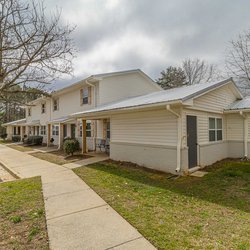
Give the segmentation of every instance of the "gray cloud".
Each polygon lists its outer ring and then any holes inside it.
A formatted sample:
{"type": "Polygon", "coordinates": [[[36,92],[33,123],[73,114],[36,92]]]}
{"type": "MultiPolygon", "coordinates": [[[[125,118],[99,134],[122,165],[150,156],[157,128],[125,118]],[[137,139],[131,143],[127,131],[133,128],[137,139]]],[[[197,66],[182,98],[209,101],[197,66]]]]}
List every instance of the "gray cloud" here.
{"type": "Polygon", "coordinates": [[[45,4],[51,9],[56,5],[62,8],[62,17],[70,23],[76,24],[77,28],[74,34],[74,40],[79,49],[79,55],[75,62],[75,79],[67,79],[61,83],[63,86],[86,75],[113,70],[118,70],[134,68],[140,68],[146,71],[152,78],[156,78],[161,70],[172,64],[180,64],[182,60],[188,57],[198,57],[223,66],[223,54],[228,43],[228,41],[234,38],[241,32],[246,29],[250,28],[250,17],[249,13],[250,3],[248,0],[229,1],[223,0],[214,1],[208,0],[158,0],[154,1],[150,0],[76,0],[72,1],[64,0],[45,0],[45,4]]]}

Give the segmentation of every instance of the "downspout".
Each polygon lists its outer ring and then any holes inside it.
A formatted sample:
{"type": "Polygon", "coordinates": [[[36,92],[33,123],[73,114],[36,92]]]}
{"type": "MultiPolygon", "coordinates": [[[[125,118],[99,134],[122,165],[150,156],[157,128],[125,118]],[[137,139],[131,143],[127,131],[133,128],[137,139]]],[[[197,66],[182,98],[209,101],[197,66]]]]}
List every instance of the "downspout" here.
{"type": "Polygon", "coordinates": [[[243,117],[244,121],[243,125],[244,131],[244,158],[242,159],[248,159],[248,125],[247,116],[241,111],[240,110],[240,115],[243,117]]]}
{"type": "Polygon", "coordinates": [[[181,137],[182,132],[181,115],[175,112],[175,111],[171,109],[170,105],[168,105],[170,104],[166,105],[166,109],[175,116],[177,117],[177,166],[175,171],[178,173],[179,171],[180,173],[181,167],[181,147],[182,135],[181,137]]]}

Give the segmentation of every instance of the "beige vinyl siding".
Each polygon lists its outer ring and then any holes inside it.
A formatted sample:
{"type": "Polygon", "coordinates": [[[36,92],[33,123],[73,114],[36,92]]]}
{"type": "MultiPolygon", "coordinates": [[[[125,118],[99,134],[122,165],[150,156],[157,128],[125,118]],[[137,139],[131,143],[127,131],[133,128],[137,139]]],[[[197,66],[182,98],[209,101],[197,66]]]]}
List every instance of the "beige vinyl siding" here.
{"type": "Polygon", "coordinates": [[[204,109],[210,112],[223,112],[224,108],[236,100],[236,98],[234,94],[230,88],[231,87],[227,85],[210,92],[202,96],[195,99],[194,100],[194,107],[200,109],[204,109]]]}
{"type": "Polygon", "coordinates": [[[175,146],[177,143],[177,120],[175,116],[170,113],[166,110],[155,110],[157,111],[152,111],[136,112],[124,114],[116,115],[112,116],[111,121],[111,142],[118,142],[137,143],[141,144],[164,145],[171,145],[175,146]]]}
{"type": "Polygon", "coordinates": [[[243,126],[243,118],[238,114],[228,114],[227,117],[227,139],[230,140],[243,140],[244,131],[243,126]]]}
{"type": "Polygon", "coordinates": [[[186,117],[187,115],[196,116],[197,118],[197,141],[200,145],[210,143],[209,140],[209,117],[222,118],[223,128],[223,140],[227,139],[226,138],[226,120],[224,116],[219,114],[213,113],[209,113],[201,111],[189,110],[185,109],[183,112],[182,121],[182,125],[183,129],[182,134],[183,132],[183,138],[185,138],[185,140],[183,140],[183,145],[186,146],[187,140],[186,121],[186,117]]]}

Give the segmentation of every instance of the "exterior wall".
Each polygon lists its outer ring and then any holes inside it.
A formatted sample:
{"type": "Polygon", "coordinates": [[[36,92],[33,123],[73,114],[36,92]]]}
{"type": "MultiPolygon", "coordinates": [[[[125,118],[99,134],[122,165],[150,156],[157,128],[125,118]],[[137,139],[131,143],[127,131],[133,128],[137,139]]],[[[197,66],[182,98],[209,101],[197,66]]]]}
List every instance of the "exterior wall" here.
{"type": "Polygon", "coordinates": [[[227,139],[231,141],[237,140],[241,140],[242,142],[244,135],[244,128],[243,124],[244,122],[243,117],[238,114],[229,114],[226,116],[227,120],[227,139]]]}
{"type": "Polygon", "coordinates": [[[82,105],[80,101],[81,100],[80,95],[80,91],[83,87],[88,85],[81,84],[83,85],[80,87],[69,92],[62,94],[58,95],[57,97],[59,100],[59,109],[55,111],[53,111],[52,100],[51,101],[51,120],[67,116],[73,113],[79,112],[81,111],[88,110],[95,107],[94,92],[94,87],[91,88],[91,104],[86,104],[82,105]]]}
{"type": "Polygon", "coordinates": [[[123,161],[127,161],[132,162],[145,167],[165,172],[177,173],[175,172],[176,166],[176,147],[172,146],[163,146],[149,145],[138,143],[139,144],[133,143],[111,142],[110,145],[110,158],[114,160],[123,161]]]}
{"type": "Polygon", "coordinates": [[[202,96],[195,99],[194,100],[194,106],[195,108],[207,110],[211,112],[218,112],[222,113],[225,107],[237,100],[236,99],[236,97],[231,89],[230,85],[226,85],[219,88],[206,94],[202,95],[202,96]]]}
{"type": "Polygon", "coordinates": [[[112,142],[118,142],[137,143],[155,145],[160,145],[177,146],[177,118],[173,114],[169,113],[165,108],[161,110],[147,111],[140,112],[136,112],[124,114],[114,115],[111,118],[111,138],[112,142]]]}
{"type": "Polygon", "coordinates": [[[108,103],[124,99],[130,97],[132,97],[146,94],[151,93],[160,90],[150,82],[150,80],[137,73],[131,73],[129,74],[125,75],[120,75],[108,77],[101,80],[99,86],[99,90],[98,105],[102,105],[108,103]]]}
{"type": "Polygon", "coordinates": [[[177,157],[177,152],[176,148],[177,140],[177,120],[175,116],[170,113],[165,109],[160,110],[148,111],[113,115],[110,120],[111,122],[111,132],[110,155],[111,159],[125,161],[133,162],[146,167],[162,171],[175,173],[177,157]]]}

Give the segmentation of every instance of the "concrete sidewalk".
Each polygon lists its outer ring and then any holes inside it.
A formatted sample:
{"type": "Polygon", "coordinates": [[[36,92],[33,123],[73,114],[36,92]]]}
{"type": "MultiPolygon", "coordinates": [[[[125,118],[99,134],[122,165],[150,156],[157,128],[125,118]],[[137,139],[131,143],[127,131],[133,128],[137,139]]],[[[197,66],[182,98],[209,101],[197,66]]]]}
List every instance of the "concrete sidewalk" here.
{"type": "Polygon", "coordinates": [[[114,210],[85,183],[69,169],[64,167],[41,160],[32,156],[7,147],[0,144],[0,162],[12,171],[22,178],[37,176],[41,176],[45,203],[46,216],[49,239],[51,249],[73,249],[71,250],[79,249],[83,250],[88,249],[127,249],[144,250],[155,249],[143,236],[114,210]]]}

